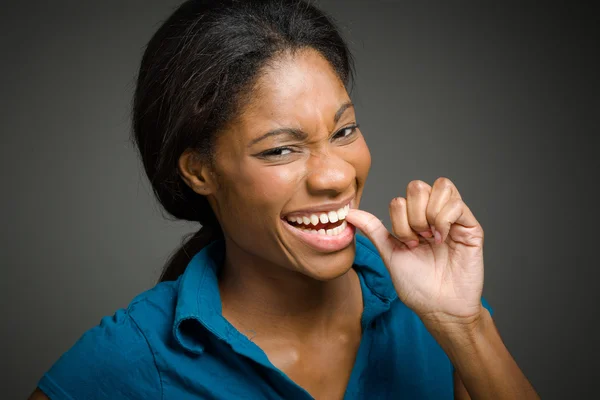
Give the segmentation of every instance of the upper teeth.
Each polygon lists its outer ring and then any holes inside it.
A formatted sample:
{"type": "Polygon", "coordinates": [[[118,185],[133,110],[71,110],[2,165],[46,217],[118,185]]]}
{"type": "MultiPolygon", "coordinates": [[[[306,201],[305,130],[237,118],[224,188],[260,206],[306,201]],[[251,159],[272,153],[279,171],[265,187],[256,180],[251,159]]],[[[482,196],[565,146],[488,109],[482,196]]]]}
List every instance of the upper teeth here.
{"type": "Polygon", "coordinates": [[[291,222],[295,222],[301,224],[308,225],[312,224],[314,226],[320,222],[325,224],[330,222],[333,223],[337,222],[339,220],[344,220],[348,213],[349,209],[349,204],[335,211],[332,211],[315,214],[312,214],[300,216],[288,216],[287,220],[291,222]]]}

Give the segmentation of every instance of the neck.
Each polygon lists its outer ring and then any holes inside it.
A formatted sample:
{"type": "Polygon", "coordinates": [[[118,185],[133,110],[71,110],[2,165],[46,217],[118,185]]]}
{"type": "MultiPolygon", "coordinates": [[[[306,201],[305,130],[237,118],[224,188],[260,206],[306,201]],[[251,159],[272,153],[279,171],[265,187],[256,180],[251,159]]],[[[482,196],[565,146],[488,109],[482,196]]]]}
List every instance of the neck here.
{"type": "Polygon", "coordinates": [[[334,333],[355,325],[362,312],[362,297],[358,276],[351,267],[343,276],[327,281],[319,281],[299,273],[268,262],[261,258],[246,252],[227,239],[225,260],[219,278],[219,286],[223,308],[223,314],[239,331],[248,331],[279,335],[283,333],[301,337],[334,333]]]}

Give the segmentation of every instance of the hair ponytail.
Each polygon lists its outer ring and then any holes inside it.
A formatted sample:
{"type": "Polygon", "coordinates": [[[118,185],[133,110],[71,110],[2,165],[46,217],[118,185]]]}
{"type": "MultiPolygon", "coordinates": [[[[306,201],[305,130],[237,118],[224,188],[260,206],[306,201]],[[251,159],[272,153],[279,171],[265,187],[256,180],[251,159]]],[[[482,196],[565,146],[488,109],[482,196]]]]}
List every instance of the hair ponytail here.
{"type": "Polygon", "coordinates": [[[181,247],[170,256],[164,268],[160,277],[159,282],[170,281],[176,280],[181,275],[182,275],[193,256],[209,244],[222,238],[222,233],[220,229],[216,230],[207,226],[202,226],[200,230],[192,235],[193,236],[187,235],[183,238],[183,243],[181,247]]]}

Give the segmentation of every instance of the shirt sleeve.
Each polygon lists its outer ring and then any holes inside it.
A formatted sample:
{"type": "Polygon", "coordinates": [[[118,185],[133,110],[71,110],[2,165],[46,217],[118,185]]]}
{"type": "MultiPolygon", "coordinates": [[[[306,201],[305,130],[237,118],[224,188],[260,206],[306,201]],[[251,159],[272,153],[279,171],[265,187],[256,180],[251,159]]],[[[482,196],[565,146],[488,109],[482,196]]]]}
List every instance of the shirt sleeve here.
{"type": "Polygon", "coordinates": [[[121,309],[112,316],[103,317],[99,325],[86,332],[42,377],[37,385],[51,400],[140,399],[160,399],[162,395],[160,376],[156,366],[153,354],[145,337],[127,310],[121,309]]]}
{"type": "Polygon", "coordinates": [[[493,315],[493,310],[491,306],[489,304],[486,299],[482,297],[481,300],[483,307],[487,309],[489,312],[492,317],[493,315]]]}

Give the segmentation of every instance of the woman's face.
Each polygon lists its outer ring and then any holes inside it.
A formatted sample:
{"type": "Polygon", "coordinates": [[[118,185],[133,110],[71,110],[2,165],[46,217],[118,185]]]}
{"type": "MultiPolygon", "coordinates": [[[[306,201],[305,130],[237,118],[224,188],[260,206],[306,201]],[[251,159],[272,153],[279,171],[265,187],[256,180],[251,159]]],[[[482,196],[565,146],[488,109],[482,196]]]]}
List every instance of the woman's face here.
{"type": "Polygon", "coordinates": [[[253,97],[237,117],[216,140],[213,166],[217,183],[209,199],[230,246],[263,262],[297,272],[318,280],[328,280],[342,275],[351,267],[354,257],[354,228],[344,222],[347,207],[357,209],[371,163],[369,150],[357,124],[355,112],[346,89],[329,64],[319,53],[306,49],[292,56],[284,56],[267,68],[258,80],[253,97]]]}

